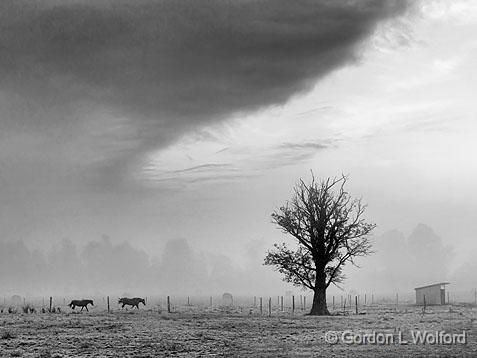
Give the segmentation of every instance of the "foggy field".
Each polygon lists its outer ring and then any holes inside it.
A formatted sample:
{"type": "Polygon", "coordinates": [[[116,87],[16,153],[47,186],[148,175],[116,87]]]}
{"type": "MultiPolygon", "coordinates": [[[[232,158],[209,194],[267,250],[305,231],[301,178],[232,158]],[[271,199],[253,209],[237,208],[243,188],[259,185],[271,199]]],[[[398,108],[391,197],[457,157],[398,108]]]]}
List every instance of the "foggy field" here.
{"type": "Polygon", "coordinates": [[[168,313],[154,309],[128,310],[115,310],[109,313],[101,308],[94,308],[90,312],[51,314],[12,314],[4,313],[0,315],[0,357],[163,357],[167,356],[200,357],[204,356],[273,357],[297,356],[356,357],[409,357],[413,356],[446,357],[477,357],[477,323],[474,317],[475,308],[462,306],[431,307],[424,316],[418,306],[401,306],[396,313],[394,305],[363,307],[363,314],[336,315],[329,317],[307,317],[300,311],[293,316],[289,313],[273,311],[270,318],[267,310],[261,317],[258,310],[253,307],[204,309],[192,306],[187,311],[168,313]],[[324,333],[330,330],[341,332],[349,330],[355,333],[371,332],[390,333],[397,337],[400,329],[403,338],[408,344],[377,345],[368,343],[364,345],[340,343],[333,345],[325,342],[324,333]],[[467,344],[444,345],[412,344],[411,330],[432,331],[444,331],[448,333],[461,333],[465,329],[467,336],[467,344]]]}

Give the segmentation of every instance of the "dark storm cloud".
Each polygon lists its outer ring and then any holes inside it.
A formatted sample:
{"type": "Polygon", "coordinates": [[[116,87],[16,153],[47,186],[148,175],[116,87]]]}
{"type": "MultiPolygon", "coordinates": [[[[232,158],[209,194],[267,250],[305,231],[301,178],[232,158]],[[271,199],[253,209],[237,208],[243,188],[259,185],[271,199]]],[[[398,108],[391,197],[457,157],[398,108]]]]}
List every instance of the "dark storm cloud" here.
{"type": "MultiPolygon", "coordinates": [[[[340,1],[283,0],[231,1],[212,0],[118,1],[13,1],[3,1],[0,7],[0,90],[10,96],[19,96],[28,102],[22,102],[23,117],[30,106],[35,113],[35,126],[44,121],[53,126],[65,120],[65,108],[72,104],[105,106],[119,115],[133,119],[138,129],[131,136],[154,142],[174,138],[203,123],[219,119],[238,111],[251,111],[268,105],[283,103],[293,95],[310,88],[318,78],[356,59],[358,47],[372,32],[379,21],[401,14],[406,9],[406,2],[394,0],[340,1]],[[38,107],[43,108],[46,114],[38,119],[38,107]],[[51,115],[56,110],[63,115],[51,115]]],[[[15,107],[8,114],[14,118],[15,107]]]]}

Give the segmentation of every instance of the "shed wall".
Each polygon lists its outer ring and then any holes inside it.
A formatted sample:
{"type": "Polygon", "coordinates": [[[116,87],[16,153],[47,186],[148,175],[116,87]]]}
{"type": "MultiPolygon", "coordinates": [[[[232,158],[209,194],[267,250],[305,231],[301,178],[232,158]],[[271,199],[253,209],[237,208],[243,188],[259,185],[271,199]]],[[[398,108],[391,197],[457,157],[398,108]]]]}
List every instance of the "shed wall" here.
{"type": "Polygon", "coordinates": [[[416,304],[420,305],[424,305],[424,295],[425,297],[426,305],[438,305],[445,304],[444,300],[445,296],[444,289],[441,290],[440,284],[435,286],[427,287],[426,288],[416,289],[416,304]]]}

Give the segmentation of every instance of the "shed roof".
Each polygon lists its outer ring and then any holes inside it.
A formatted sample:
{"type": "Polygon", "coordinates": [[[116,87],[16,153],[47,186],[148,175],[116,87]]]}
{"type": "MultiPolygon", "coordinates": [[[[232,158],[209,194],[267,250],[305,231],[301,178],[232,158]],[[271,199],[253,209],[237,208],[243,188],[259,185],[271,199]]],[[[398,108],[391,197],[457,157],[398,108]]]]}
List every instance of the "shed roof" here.
{"type": "Polygon", "coordinates": [[[451,283],[448,282],[440,282],[442,283],[437,283],[429,285],[418,287],[414,289],[417,290],[431,287],[438,286],[447,285],[451,283]]]}

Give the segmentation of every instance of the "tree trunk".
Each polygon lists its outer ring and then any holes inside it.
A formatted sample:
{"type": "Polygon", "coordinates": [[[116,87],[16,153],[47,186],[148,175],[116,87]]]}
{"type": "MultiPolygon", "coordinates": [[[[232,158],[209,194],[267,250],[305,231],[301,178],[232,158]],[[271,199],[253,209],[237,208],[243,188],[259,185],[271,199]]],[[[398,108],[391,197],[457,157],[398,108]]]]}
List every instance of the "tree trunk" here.
{"type": "Polygon", "coordinates": [[[326,295],[326,275],[324,269],[318,269],[317,272],[315,284],[314,294],[312,307],[309,315],[331,315],[327,308],[326,295]]]}
{"type": "Polygon", "coordinates": [[[324,288],[316,287],[314,291],[313,302],[311,310],[309,314],[312,315],[330,315],[330,313],[327,308],[326,297],[326,288],[324,288]]]}

